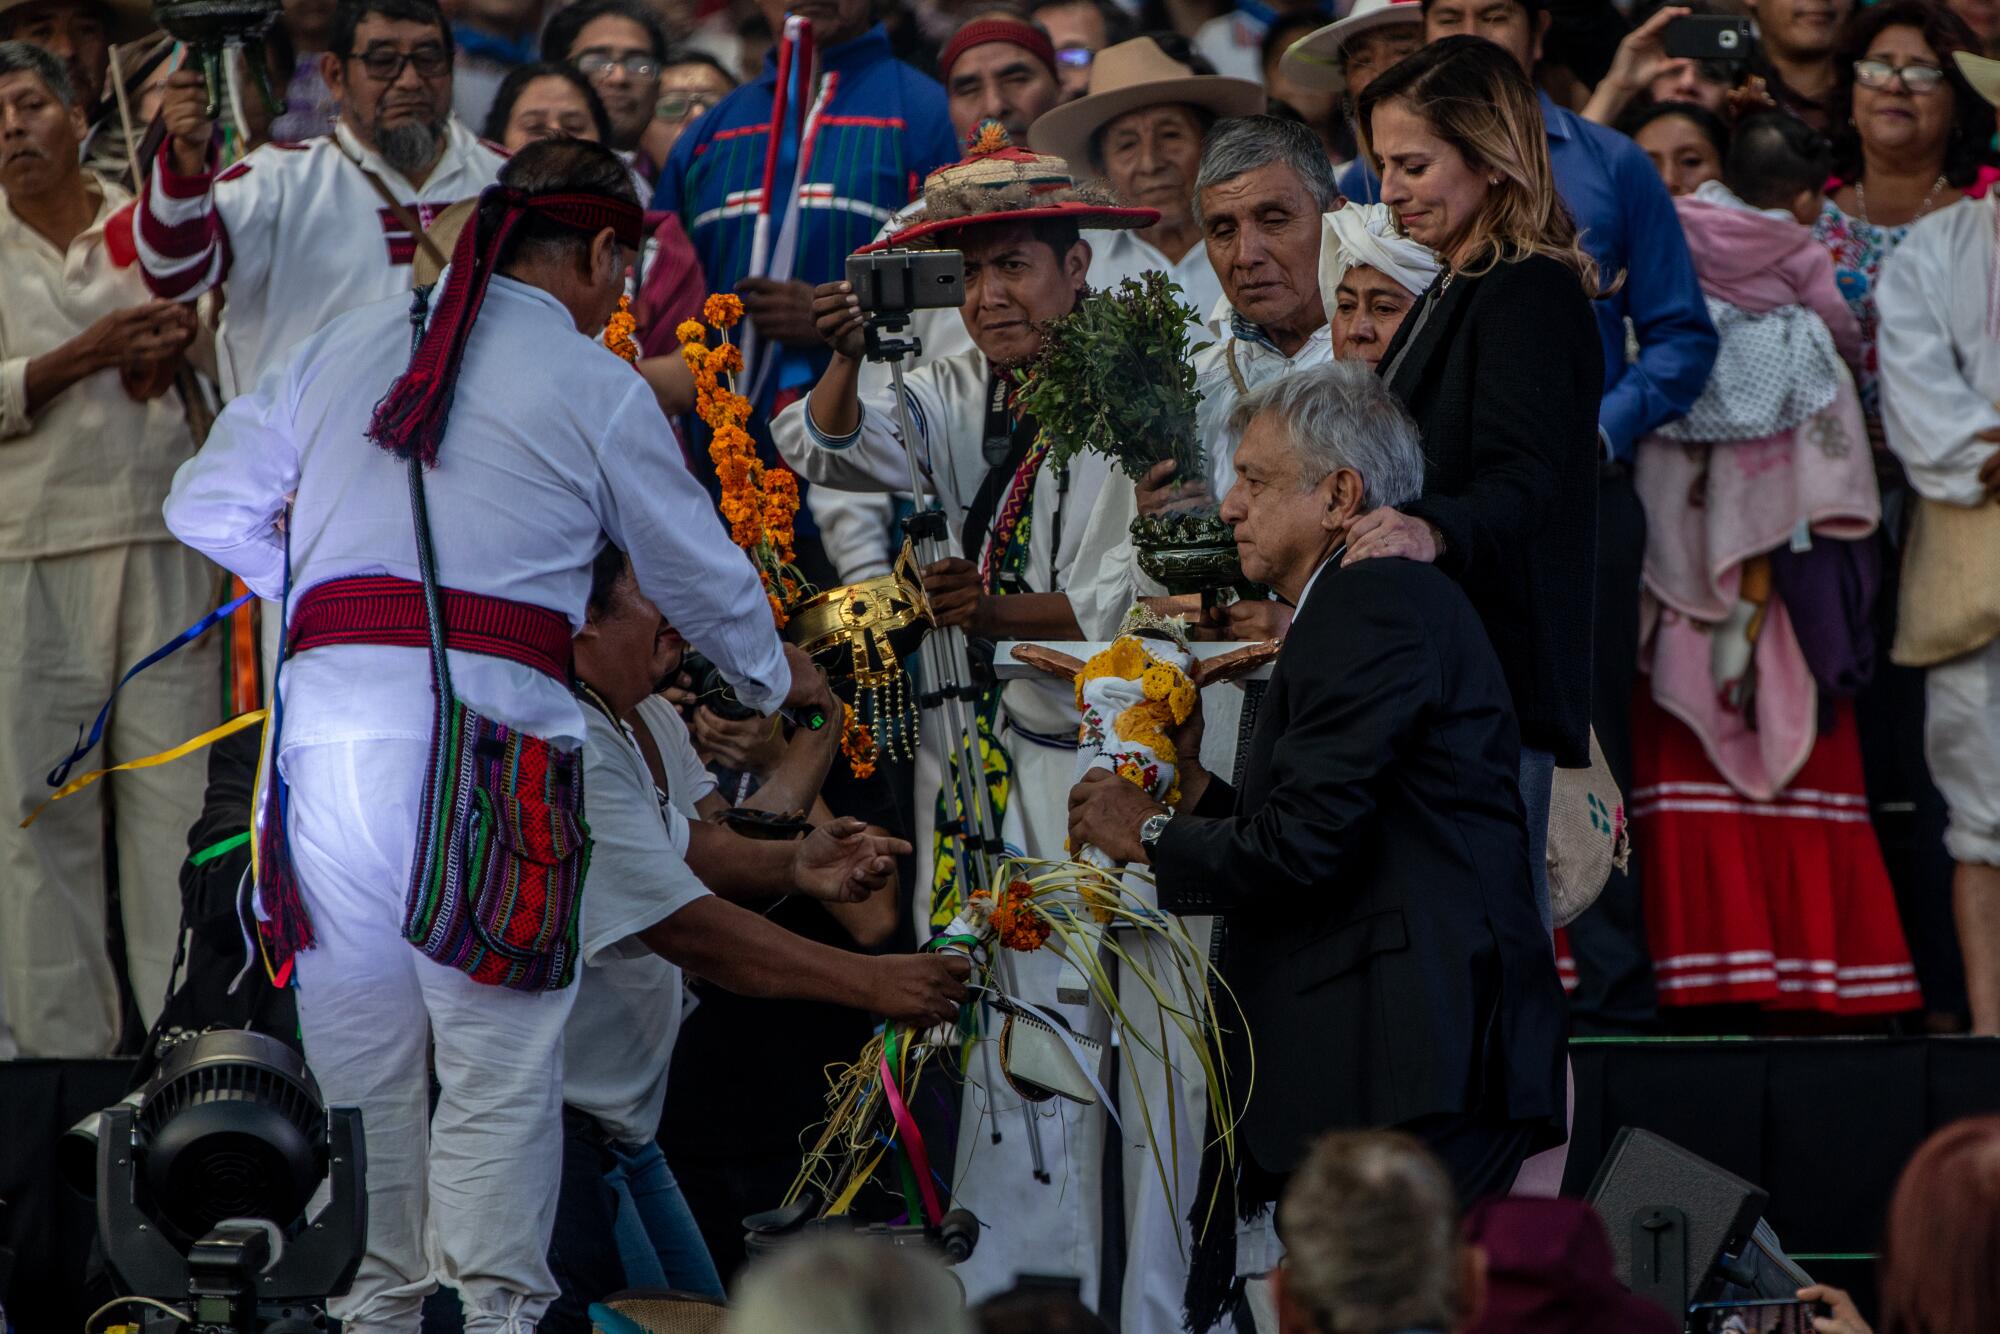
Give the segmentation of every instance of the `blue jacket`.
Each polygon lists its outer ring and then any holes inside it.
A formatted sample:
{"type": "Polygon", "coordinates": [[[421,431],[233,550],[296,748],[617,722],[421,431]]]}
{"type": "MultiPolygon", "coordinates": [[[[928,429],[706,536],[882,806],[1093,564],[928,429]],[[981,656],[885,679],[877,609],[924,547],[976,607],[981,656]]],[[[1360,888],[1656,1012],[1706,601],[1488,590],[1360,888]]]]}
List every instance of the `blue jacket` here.
{"type": "MultiPolygon", "coordinates": [[[[817,284],[842,278],[849,253],[874,239],[882,224],[914,197],[927,173],[961,157],[947,112],[946,94],[938,83],[893,57],[885,29],[878,25],[856,39],[821,53],[821,69],[834,85],[809,151],[804,212],[791,278],[817,284]]],[[[702,263],[710,291],[729,292],[747,273],[776,87],[774,54],[760,77],[729,94],[681,135],[660,175],[652,207],[678,213],[702,263]]],[[[791,349],[774,390],[795,389],[816,379],[827,358],[821,350],[791,349]]],[[[789,192],[798,145],[784,143],[777,173],[778,191],[789,192]]],[[[775,246],[786,200],[773,210],[769,236],[775,246]]]]}
{"type": "MultiPolygon", "coordinates": [[[[1624,272],[1623,287],[1593,304],[1606,363],[1599,424],[1615,458],[1629,459],[1638,437],[1686,413],[1704,389],[1715,357],[1717,340],[1672,201],[1647,155],[1625,136],[1558,107],[1540,95],[1556,186],[1582,233],[1583,246],[1597,260],[1606,284],[1624,272]],[[1625,320],[1631,320],[1640,350],[1637,362],[1626,363],[1625,320]]],[[[1380,183],[1364,159],[1357,158],[1339,175],[1339,188],[1348,198],[1367,203],[1380,201],[1380,183]]]]}

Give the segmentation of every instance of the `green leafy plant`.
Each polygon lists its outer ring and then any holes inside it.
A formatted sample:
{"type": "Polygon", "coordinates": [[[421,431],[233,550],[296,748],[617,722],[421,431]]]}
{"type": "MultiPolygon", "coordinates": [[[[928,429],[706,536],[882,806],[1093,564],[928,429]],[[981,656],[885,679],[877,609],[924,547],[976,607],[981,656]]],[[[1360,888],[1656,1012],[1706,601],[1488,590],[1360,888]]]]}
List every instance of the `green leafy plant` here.
{"type": "Polygon", "coordinates": [[[1189,331],[1195,312],[1177,299],[1182,289],[1157,270],[1123,280],[1117,289],[1087,294],[1074,311],[1047,326],[1042,353],[1032,365],[1015,373],[1023,386],[1018,403],[1037,421],[1058,463],[1087,450],[1109,457],[1132,479],[1142,479],[1156,462],[1172,458],[1182,479],[1205,477],[1208,464],[1196,428],[1197,395],[1189,331]]]}

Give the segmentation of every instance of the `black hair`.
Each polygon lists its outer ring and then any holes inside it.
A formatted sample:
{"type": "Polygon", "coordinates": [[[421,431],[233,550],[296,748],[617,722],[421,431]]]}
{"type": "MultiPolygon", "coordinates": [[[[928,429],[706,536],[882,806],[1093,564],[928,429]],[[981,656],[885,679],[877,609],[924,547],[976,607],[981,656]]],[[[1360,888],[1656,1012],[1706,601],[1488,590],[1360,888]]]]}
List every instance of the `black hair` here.
{"type": "Polygon", "coordinates": [[[1023,1282],[980,1303],[974,1310],[980,1334],[1110,1334],[1110,1325],[1081,1302],[1075,1293],[1062,1288],[1023,1282]]]}
{"type": "Polygon", "coordinates": [[[1848,182],[1859,179],[1863,166],[1860,138],[1852,117],[1853,64],[1864,57],[1878,36],[1891,27],[1915,28],[1938,57],[1954,99],[1952,122],[1945,144],[1944,173],[1948,184],[1959,189],[1972,184],[1982,166],[1992,163],[1993,110],[1958,69],[1953,52],[1982,53],[1981,43],[1963,19],[1942,4],[1926,0],[1882,0],[1868,8],[1858,10],[1850,21],[1836,59],[1836,88],[1829,100],[1829,124],[1836,127],[1832,145],[1833,174],[1848,182]]]}
{"type": "Polygon", "coordinates": [[[24,41],[0,39],[0,75],[19,73],[33,73],[43,82],[51,96],[66,110],[77,106],[77,95],[68,76],[64,62],[40,46],[24,41]]]}
{"type": "Polygon", "coordinates": [[[1031,14],[1054,8],[1084,7],[1096,10],[1102,22],[1105,33],[1104,47],[1116,45],[1130,39],[1138,30],[1133,17],[1119,5],[1109,0],[1028,0],[1025,6],[1031,14]]]}
{"type": "Polygon", "coordinates": [[[1266,69],[1302,36],[1317,30],[1326,24],[1325,15],[1315,10],[1281,14],[1268,26],[1261,45],[1259,71],[1266,69]]]}
{"type": "Polygon", "coordinates": [[[437,0],[338,0],[329,31],[328,50],[342,59],[357,54],[353,48],[356,30],[364,19],[372,17],[436,26],[448,59],[456,49],[448,22],[437,0]]]}
{"type": "Polygon", "coordinates": [[[1828,142],[1796,118],[1783,113],[1766,113],[1747,118],[1737,124],[1724,162],[1723,183],[1743,201],[1757,208],[1772,209],[1788,208],[1802,192],[1819,192],[1829,175],[1832,157],[1828,142]]]}
{"type": "Polygon", "coordinates": [[[1719,160],[1726,159],[1730,151],[1731,131],[1721,118],[1701,105],[1692,102],[1666,101],[1631,107],[1618,121],[1616,127],[1622,134],[1635,139],[1640,132],[1656,121],[1670,117],[1683,119],[1699,130],[1714,148],[1719,160]]]}
{"type": "MultiPolygon", "coordinates": [[[[530,194],[585,193],[611,197],[637,205],[638,201],[630,171],[608,146],[563,136],[532,142],[508,160],[499,175],[499,183],[530,194]]],[[[496,268],[504,269],[525,255],[576,255],[586,251],[594,237],[531,212],[521,221],[496,260],[496,268]]],[[[501,202],[481,200],[478,225],[486,229],[496,225],[506,206],[501,202]]]]}
{"type": "Polygon", "coordinates": [[[610,611],[613,591],[628,567],[628,555],[608,539],[592,561],[591,579],[587,600],[587,613],[601,618],[610,611]]]}
{"type": "Polygon", "coordinates": [[[509,71],[497,89],[483,128],[483,138],[495,143],[503,142],[512,111],[520,96],[529,84],[540,78],[558,78],[569,84],[583,95],[600,142],[609,142],[612,132],[607,112],[589,80],[570,64],[542,61],[519,66],[509,71]]]}
{"type": "Polygon", "coordinates": [[[709,53],[689,47],[680,47],[669,50],[662,60],[662,70],[675,67],[698,66],[712,70],[723,77],[731,90],[739,86],[741,81],[737,74],[709,53]]]}
{"type": "Polygon", "coordinates": [[[572,51],[583,29],[596,19],[608,16],[624,18],[640,26],[646,33],[655,59],[664,64],[669,47],[664,29],[651,8],[637,0],[579,0],[579,2],[559,10],[548,22],[541,37],[541,56],[544,61],[566,63],[571,59],[572,51]]]}

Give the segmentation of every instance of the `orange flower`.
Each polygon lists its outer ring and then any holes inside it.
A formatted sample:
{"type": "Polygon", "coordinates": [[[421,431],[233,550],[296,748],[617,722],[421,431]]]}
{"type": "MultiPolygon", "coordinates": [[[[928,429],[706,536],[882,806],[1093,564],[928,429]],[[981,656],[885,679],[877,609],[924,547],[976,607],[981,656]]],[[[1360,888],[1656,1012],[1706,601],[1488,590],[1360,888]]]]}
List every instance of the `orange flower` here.
{"type": "Polygon", "coordinates": [[[706,329],[700,321],[689,318],[676,326],[675,337],[685,348],[699,345],[706,346],[706,329]]]}
{"type": "Polygon", "coordinates": [[[844,712],[841,748],[855,777],[864,780],[875,774],[878,749],[869,729],[860,723],[856,712],[851,705],[843,704],[844,712]]]}
{"type": "Polygon", "coordinates": [[[743,369],[743,362],[740,348],[732,343],[725,343],[714,349],[708,363],[718,372],[731,374],[740,373],[743,369]]]}
{"type": "Polygon", "coordinates": [[[631,297],[621,295],[617,310],[609,319],[602,335],[605,346],[628,363],[636,363],[640,350],[632,335],[636,329],[636,319],[631,313],[631,297]]]}
{"type": "Polygon", "coordinates": [[[745,309],[740,298],[732,294],[711,294],[704,302],[702,312],[704,320],[720,329],[730,329],[741,320],[745,309]]]}
{"type": "Polygon", "coordinates": [[[1036,913],[1032,906],[1033,890],[1025,880],[1015,880],[996,898],[990,917],[1001,946],[1023,952],[1030,952],[1041,948],[1052,932],[1050,924],[1036,913]]]}

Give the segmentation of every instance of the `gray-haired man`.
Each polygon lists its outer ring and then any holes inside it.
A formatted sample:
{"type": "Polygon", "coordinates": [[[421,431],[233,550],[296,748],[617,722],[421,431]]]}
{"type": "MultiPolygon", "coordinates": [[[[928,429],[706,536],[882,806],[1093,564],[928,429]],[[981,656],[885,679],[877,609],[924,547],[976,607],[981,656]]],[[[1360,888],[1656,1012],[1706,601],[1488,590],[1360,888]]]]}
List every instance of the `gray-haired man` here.
{"type": "MultiPolygon", "coordinates": [[[[1394,558],[1343,563],[1347,531],[1363,513],[1415,497],[1424,471],[1416,428],[1385,386],[1362,366],[1338,361],[1253,390],[1234,410],[1242,436],[1222,517],[1234,526],[1245,572],[1292,605],[1295,615],[1255,722],[1240,791],[1184,759],[1181,806],[1171,813],[1113,775],[1090,776],[1070,793],[1070,839],[1152,867],[1163,910],[1221,917],[1227,931],[1220,967],[1244,1014],[1225,1041],[1231,1069],[1249,1069],[1247,1034],[1255,1034],[1259,1072],[1255,1097],[1238,1109],[1239,1189],[1244,1206],[1273,1203],[1313,1137],[1330,1129],[1395,1126],[1414,1134],[1444,1161],[1463,1202],[1507,1191],[1526,1155],[1563,1138],[1565,1005],[1534,899],[1518,780],[1519,743],[1508,688],[1482,624],[1458,585],[1431,565],[1394,558]]],[[[1276,1257],[1272,1237],[1253,1229],[1236,1251],[1241,1274],[1267,1273],[1276,1257]]],[[[1198,1328],[1217,1294],[1192,1302],[1198,1328]]]]}
{"type": "MultiPolygon", "coordinates": [[[[1209,508],[1232,487],[1237,430],[1229,423],[1240,395],[1288,374],[1331,361],[1332,342],[1318,282],[1322,217],[1340,198],[1325,152],[1310,129],[1266,115],[1218,121],[1205,141],[1196,187],[1195,216],[1229,306],[1210,325],[1208,345],[1195,353],[1198,431],[1209,456],[1210,478],[1174,480],[1172,463],[1162,463],[1138,486],[1115,474],[1100,492],[1074,568],[1091,573],[1070,586],[1072,607],[1086,635],[1103,639],[1113,635],[1135,598],[1164,592],[1139,572],[1127,531],[1136,515],[1172,509],[1209,508]]],[[[1264,639],[1282,635],[1289,615],[1276,604],[1254,601],[1231,609],[1231,638],[1264,639]]]]}

